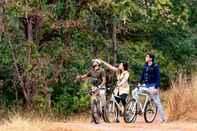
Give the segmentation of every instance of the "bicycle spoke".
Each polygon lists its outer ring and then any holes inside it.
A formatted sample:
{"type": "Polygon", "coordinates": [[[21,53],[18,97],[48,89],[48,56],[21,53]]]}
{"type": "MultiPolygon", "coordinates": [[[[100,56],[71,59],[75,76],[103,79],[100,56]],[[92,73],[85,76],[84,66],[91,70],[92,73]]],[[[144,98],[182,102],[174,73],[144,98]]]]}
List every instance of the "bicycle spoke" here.
{"type": "Polygon", "coordinates": [[[116,112],[117,109],[114,102],[112,100],[111,103],[110,101],[108,105],[107,103],[106,112],[106,117],[108,118],[105,118],[109,121],[107,122],[111,122],[115,120],[116,112]]]}
{"type": "Polygon", "coordinates": [[[124,121],[127,123],[135,122],[137,115],[136,113],[137,105],[136,101],[132,99],[133,100],[130,100],[127,104],[125,108],[124,117],[124,121]]]}

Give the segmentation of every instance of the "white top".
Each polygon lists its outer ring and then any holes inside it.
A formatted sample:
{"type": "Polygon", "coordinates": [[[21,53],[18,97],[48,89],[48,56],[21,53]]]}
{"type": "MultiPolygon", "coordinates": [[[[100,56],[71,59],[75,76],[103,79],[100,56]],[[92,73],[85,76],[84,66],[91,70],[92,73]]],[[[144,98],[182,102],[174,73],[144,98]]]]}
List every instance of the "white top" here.
{"type": "Polygon", "coordinates": [[[118,82],[117,80],[117,85],[122,85],[118,88],[120,89],[118,90],[117,86],[114,91],[116,95],[118,92],[119,91],[119,95],[123,94],[124,93],[129,94],[129,83],[128,85],[129,72],[127,71],[122,72],[121,74],[117,74],[117,78],[118,82]]]}

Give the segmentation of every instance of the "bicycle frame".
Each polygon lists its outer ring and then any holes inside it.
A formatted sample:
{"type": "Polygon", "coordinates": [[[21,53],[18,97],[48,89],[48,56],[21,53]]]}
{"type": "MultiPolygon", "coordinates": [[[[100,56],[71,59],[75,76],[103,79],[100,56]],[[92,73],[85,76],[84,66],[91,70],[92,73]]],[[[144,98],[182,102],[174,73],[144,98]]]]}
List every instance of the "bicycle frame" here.
{"type": "Polygon", "coordinates": [[[145,96],[145,101],[143,105],[142,104],[140,101],[140,99],[138,103],[140,108],[140,109],[142,112],[143,114],[145,111],[145,107],[148,102],[150,99],[150,97],[148,93],[140,93],[137,95],[144,96],[145,96]]]}
{"type": "Polygon", "coordinates": [[[98,103],[99,101],[99,109],[101,112],[104,105],[106,102],[107,101],[104,102],[105,97],[104,99],[105,95],[106,92],[104,88],[96,88],[94,91],[93,87],[94,88],[93,86],[92,91],[91,101],[96,100],[98,103]],[[103,94],[99,94],[99,96],[96,96],[96,92],[99,91],[103,91],[104,90],[103,94]]]}
{"type": "MultiPolygon", "coordinates": [[[[121,107],[120,103],[117,102],[114,94],[112,92],[112,96],[110,101],[114,102],[113,103],[113,106],[112,104],[113,107],[112,109],[114,112],[115,108],[115,104],[117,106],[118,110],[122,112],[122,105],[121,107]]],[[[121,101],[120,100],[120,102],[121,102],[121,101]]]]}

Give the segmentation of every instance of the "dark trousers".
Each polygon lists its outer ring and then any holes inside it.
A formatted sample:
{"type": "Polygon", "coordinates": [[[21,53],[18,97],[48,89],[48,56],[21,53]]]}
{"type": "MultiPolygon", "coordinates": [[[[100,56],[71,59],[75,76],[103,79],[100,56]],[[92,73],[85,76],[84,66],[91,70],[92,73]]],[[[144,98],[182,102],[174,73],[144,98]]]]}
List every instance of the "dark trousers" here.
{"type": "Polygon", "coordinates": [[[129,95],[125,93],[123,94],[122,94],[117,97],[115,96],[116,101],[117,101],[119,104],[121,100],[122,103],[124,107],[126,104],[126,100],[128,96],[129,95]]]}
{"type": "MultiPolygon", "coordinates": [[[[117,97],[116,95],[115,98],[118,103],[120,103],[120,100],[125,108],[127,98],[128,96],[129,95],[125,93],[120,95],[117,97]]],[[[117,108],[116,115],[116,121],[119,121],[120,112],[117,108]]]]}

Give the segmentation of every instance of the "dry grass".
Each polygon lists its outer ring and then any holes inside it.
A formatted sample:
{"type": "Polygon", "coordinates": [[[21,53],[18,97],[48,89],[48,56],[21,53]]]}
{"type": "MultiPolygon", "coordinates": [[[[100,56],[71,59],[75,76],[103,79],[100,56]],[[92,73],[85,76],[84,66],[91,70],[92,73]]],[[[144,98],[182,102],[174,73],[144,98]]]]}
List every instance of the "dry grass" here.
{"type": "Polygon", "coordinates": [[[86,112],[82,112],[84,113],[77,113],[70,116],[65,119],[66,122],[75,122],[73,123],[78,122],[84,122],[89,123],[91,119],[89,118],[91,118],[90,113],[86,112]]]}
{"type": "Polygon", "coordinates": [[[192,79],[188,81],[187,77],[180,75],[178,79],[172,83],[171,89],[169,91],[165,92],[165,94],[167,101],[167,112],[169,121],[180,120],[197,120],[197,77],[196,75],[192,77],[192,79]]]}
{"type": "Polygon", "coordinates": [[[51,120],[44,118],[28,118],[22,117],[19,115],[15,115],[11,117],[7,120],[4,120],[0,126],[0,131],[73,131],[67,127],[66,128],[64,124],[62,126],[56,125],[56,122],[52,122],[51,120]]]}

